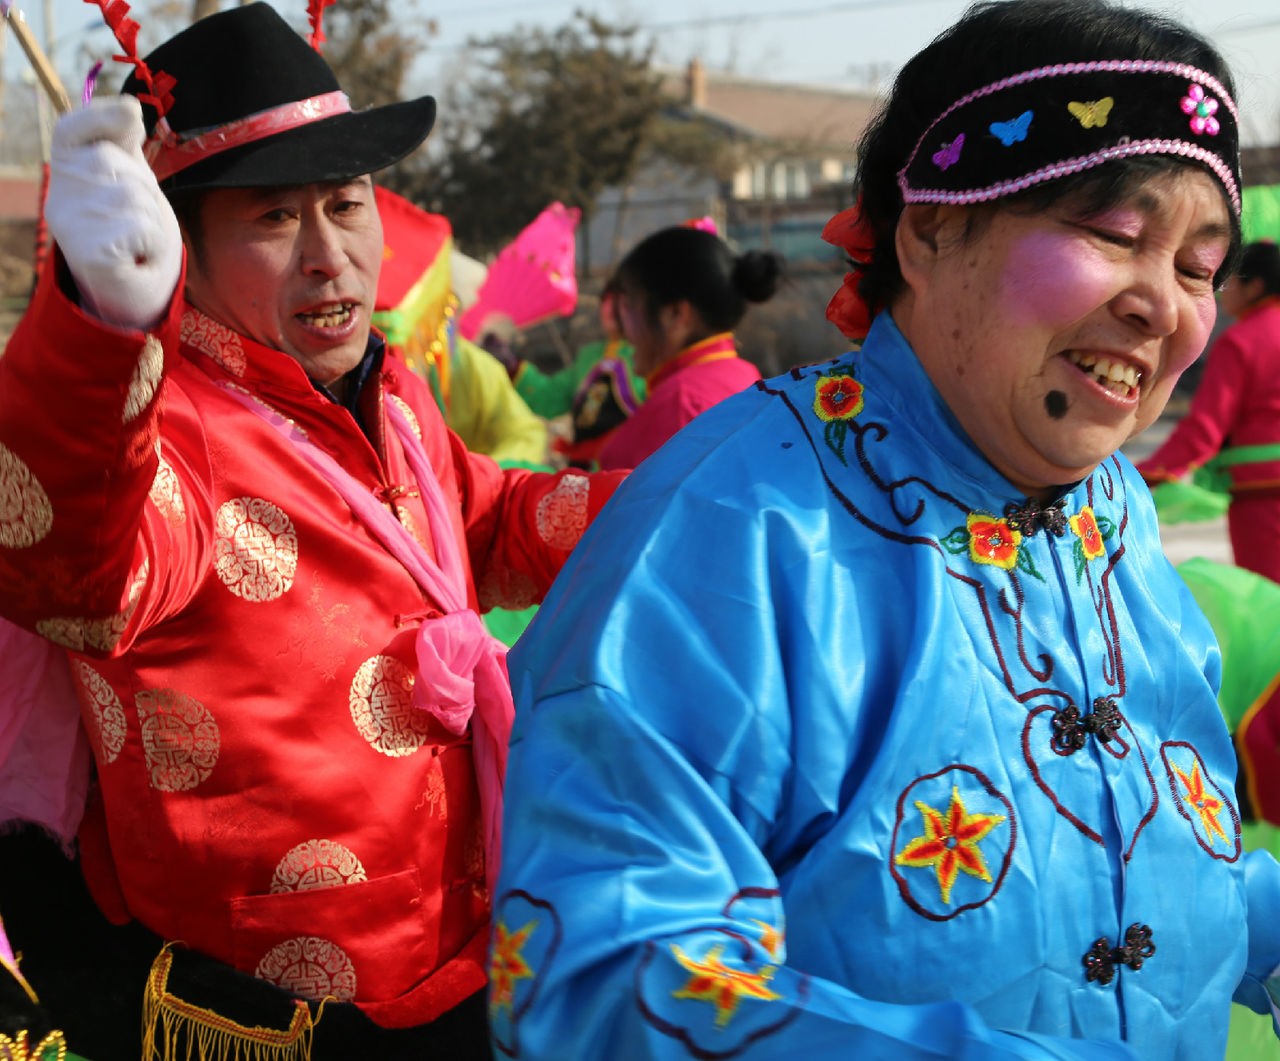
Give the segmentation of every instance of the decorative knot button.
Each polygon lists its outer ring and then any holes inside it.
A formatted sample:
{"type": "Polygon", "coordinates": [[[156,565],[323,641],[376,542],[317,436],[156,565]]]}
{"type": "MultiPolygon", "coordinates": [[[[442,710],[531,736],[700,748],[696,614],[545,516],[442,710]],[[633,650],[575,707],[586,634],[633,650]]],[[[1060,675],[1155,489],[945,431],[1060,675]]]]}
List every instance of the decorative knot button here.
{"type": "Polygon", "coordinates": [[[1040,526],[1051,534],[1060,537],[1066,532],[1067,520],[1064,512],[1065,498],[1061,498],[1047,506],[1041,506],[1036,500],[1028,498],[1023,506],[1007,505],[1005,511],[1007,523],[1026,537],[1032,537],[1040,526]]]}
{"type": "Polygon", "coordinates": [[[1082,960],[1086,970],[1086,980],[1108,986],[1114,978],[1117,966],[1125,965],[1136,971],[1142,968],[1144,962],[1155,953],[1156,948],[1152,940],[1152,931],[1149,926],[1135,923],[1126,930],[1123,944],[1112,947],[1105,936],[1095,941],[1082,960]]]}
{"type": "Polygon", "coordinates": [[[1069,755],[1083,748],[1090,733],[1105,743],[1115,739],[1121,724],[1120,712],[1114,700],[1109,697],[1097,697],[1093,703],[1093,712],[1083,715],[1075,705],[1055,711],[1052,720],[1053,735],[1050,742],[1057,751],[1069,755]]]}

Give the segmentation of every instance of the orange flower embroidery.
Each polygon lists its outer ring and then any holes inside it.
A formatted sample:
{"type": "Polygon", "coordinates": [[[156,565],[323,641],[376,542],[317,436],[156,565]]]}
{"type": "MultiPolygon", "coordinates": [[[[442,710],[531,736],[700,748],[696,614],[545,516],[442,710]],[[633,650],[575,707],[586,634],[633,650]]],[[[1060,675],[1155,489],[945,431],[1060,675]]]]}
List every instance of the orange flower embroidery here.
{"type": "Polygon", "coordinates": [[[1006,820],[1004,815],[968,814],[957,788],[953,787],[951,802],[945,814],[920,801],[914,801],[922,816],[925,834],[911,840],[895,858],[897,865],[921,868],[934,867],[944,904],[950,904],[951,891],[960,871],[987,882],[992,881],[986,862],[978,845],[996,826],[1006,820]]]}
{"type": "Polygon", "coordinates": [[[1005,521],[986,514],[970,514],[965,523],[969,534],[969,556],[976,563],[996,566],[1005,570],[1012,570],[1018,563],[1018,551],[1023,535],[1005,521]]]}
{"type": "Polygon", "coordinates": [[[1105,556],[1105,548],[1102,534],[1091,506],[1085,504],[1077,515],[1070,517],[1069,524],[1072,531],[1080,538],[1085,558],[1090,560],[1105,556]]]}
{"type": "Polygon", "coordinates": [[[766,987],[776,968],[766,965],[754,973],[727,966],[719,959],[724,945],[716,945],[709,950],[702,961],[693,960],[673,943],[672,950],[677,961],[692,974],[684,986],[671,994],[675,999],[687,998],[711,1003],[717,1009],[716,1026],[724,1027],[735,1013],[741,999],[745,997],[765,1001],[775,1000],[782,997],[766,987]]]}
{"type": "Polygon", "coordinates": [[[841,421],[851,419],[860,413],[864,406],[862,385],[850,376],[821,376],[816,380],[814,411],[825,422],[841,421]]]}
{"type": "Polygon", "coordinates": [[[537,925],[537,920],[532,920],[512,934],[502,921],[497,924],[489,966],[490,992],[489,1006],[491,1014],[495,1015],[504,1009],[511,1015],[516,988],[520,980],[532,977],[534,973],[521,952],[537,925]]]}
{"type": "Polygon", "coordinates": [[[1224,806],[1223,801],[1207,793],[1198,762],[1194,766],[1190,777],[1179,767],[1173,767],[1186,791],[1181,798],[1198,813],[1211,846],[1215,843],[1215,835],[1222,838],[1225,844],[1229,842],[1218,817],[1224,806]]]}

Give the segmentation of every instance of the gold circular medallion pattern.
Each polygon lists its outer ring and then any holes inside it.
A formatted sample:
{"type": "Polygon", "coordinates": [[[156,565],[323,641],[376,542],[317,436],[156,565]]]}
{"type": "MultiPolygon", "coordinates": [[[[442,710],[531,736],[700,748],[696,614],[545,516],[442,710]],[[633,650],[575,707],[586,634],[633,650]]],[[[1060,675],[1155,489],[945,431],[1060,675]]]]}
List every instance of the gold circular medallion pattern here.
{"type": "Polygon", "coordinates": [[[587,527],[588,501],[590,487],[588,478],[584,475],[565,474],[553,490],[539,501],[536,512],[536,523],[538,534],[546,544],[553,548],[568,551],[574,548],[587,527]]]}
{"type": "Polygon", "coordinates": [[[164,365],[163,346],[154,335],[147,335],[128,388],[123,413],[123,423],[128,424],[144,411],[154,398],[160,386],[164,365]]]}
{"type": "Polygon", "coordinates": [[[297,845],[284,855],[276,867],[270,889],[271,893],[284,893],[319,889],[357,883],[368,880],[364,868],[354,853],[343,845],[331,840],[315,839],[297,845]]]}
{"type": "Polygon", "coordinates": [[[218,510],[215,523],[214,561],[217,575],[231,592],[247,601],[260,603],[277,599],[290,589],[297,570],[298,554],[297,536],[291,519],[279,507],[261,498],[241,497],[223,503],[218,510]]]}
{"type": "Polygon", "coordinates": [[[356,976],[353,964],[343,950],[333,942],[315,936],[290,939],[271,948],[259,962],[254,975],[307,999],[318,1001],[330,996],[344,1002],[354,1000],[356,993],[356,976]]]}
{"type": "Polygon", "coordinates": [[[208,778],[218,759],[220,751],[220,731],[216,721],[204,705],[190,696],[171,689],[153,689],[140,692],[135,696],[141,731],[143,749],[152,787],[163,792],[178,792],[191,790],[208,778]]]}
{"type": "Polygon", "coordinates": [[[416,752],[429,738],[431,717],[427,712],[414,707],[412,701],[415,674],[407,665],[390,656],[380,655],[369,659],[360,665],[352,682],[349,695],[350,711],[358,732],[377,751],[390,757],[403,757],[416,752]]]}
{"type": "Polygon", "coordinates": [[[538,585],[530,574],[491,563],[476,586],[481,613],[494,608],[521,610],[537,603],[539,598],[538,585]]]}
{"type": "Polygon", "coordinates": [[[91,619],[68,617],[55,617],[38,621],[35,625],[36,632],[57,644],[75,651],[97,650],[103,652],[113,651],[119,643],[136,609],[149,578],[149,561],[144,561],[136,573],[129,589],[128,602],[124,611],[116,615],[103,618],[91,619]]]}
{"type": "Polygon", "coordinates": [[[48,533],[52,525],[53,513],[49,498],[26,464],[8,448],[0,443],[0,546],[16,549],[29,547],[41,541],[48,533]]]}
{"type": "Polygon", "coordinates": [[[95,724],[90,736],[96,745],[99,762],[108,763],[114,762],[124,745],[127,734],[127,718],[118,696],[105,678],[84,661],[76,660],[72,662],[72,672],[83,703],[87,706],[95,724]]]}
{"type": "Polygon", "coordinates": [[[164,458],[160,456],[156,473],[149,491],[149,498],[164,519],[172,526],[182,526],[186,521],[185,504],[179,480],[173,468],[164,458]]]}

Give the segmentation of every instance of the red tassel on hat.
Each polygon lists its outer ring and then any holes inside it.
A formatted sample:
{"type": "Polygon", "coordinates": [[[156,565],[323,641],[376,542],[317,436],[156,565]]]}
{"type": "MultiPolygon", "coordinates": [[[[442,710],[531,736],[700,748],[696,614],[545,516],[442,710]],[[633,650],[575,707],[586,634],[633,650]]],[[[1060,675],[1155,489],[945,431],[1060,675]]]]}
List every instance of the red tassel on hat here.
{"type": "Polygon", "coordinates": [[[308,0],[308,16],[312,31],[308,41],[318,53],[321,45],[326,39],[322,29],[323,11],[325,7],[332,5],[337,0],[308,0]]]}
{"type": "Polygon", "coordinates": [[[166,127],[163,123],[164,116],[173,105],[172,90],[176,82],[172,76],[163,71],[154,76],[137,52],[138,23],[128,16],[129,6],[124,0],[84,0],[101,8],[106,24],[112,31],[125,54],[112,56],[114,60],[131,64],[136,68],[138,77],[147,88],[147,92],[138,94],[139,100],[153,107],[158,115],[157,132],[166,127]]]}

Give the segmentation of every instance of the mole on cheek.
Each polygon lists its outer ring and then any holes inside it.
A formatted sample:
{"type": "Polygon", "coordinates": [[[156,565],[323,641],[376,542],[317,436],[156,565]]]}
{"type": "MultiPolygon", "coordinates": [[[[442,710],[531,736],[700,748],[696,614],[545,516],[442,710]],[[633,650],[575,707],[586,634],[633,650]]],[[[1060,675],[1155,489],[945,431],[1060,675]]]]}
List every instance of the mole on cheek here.
{"type": "Polygon", "coordinates": [[[1053,419],[1062,419],[1066,414],[1069,407],[1068,399],[1062,391],[1052,390],[1045,395],[1044,402],[1046,410],[1053,419]]]}

